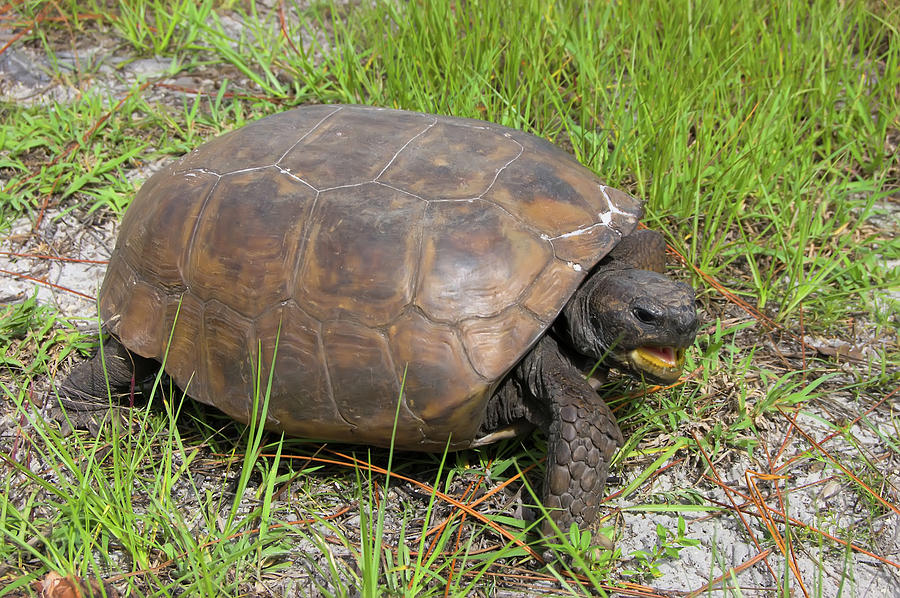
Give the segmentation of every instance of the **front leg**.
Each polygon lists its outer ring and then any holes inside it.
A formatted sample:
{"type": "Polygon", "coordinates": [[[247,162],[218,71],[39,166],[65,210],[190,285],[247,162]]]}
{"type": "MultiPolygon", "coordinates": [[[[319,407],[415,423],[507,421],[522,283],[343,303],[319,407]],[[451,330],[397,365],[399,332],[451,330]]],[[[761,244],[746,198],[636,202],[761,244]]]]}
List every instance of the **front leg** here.
{"type": "MultiPolygon", "coordinates": [[[[580,370],[565,357],[554,339],[549,335],[544,337],[518,367],[516,374],[534,403],[540,404],[540,411],[546,416],[537,422],[547,433],[546,473],[543,491],[543,503],[558,528],[565,533],[573,522],[582,530],[595,531],[598,525],[597,515],[605,486],[610,461],[617,447],[623,445],[623,438],[614,416],[606,404],[593,389],[580,370]]],[[[549,519],[542,526],[543,536],[550,538],[557,536],[549,519]]]]}

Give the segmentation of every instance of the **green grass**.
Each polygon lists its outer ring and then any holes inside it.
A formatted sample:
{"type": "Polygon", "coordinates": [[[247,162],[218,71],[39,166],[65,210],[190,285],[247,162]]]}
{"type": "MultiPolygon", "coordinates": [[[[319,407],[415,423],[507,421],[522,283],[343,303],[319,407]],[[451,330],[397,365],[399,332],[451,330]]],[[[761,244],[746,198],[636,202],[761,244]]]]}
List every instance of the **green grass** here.
{"type": "MultiPolygon", "coordinates": [[[[673,457],[689,457],[705,475],[732,450],[770,458],[778,448],[761,444],[761,434],[788,414],[808,412],[853,447],[855,412],[824,420],[812,407],[836,399],[861,411],[895,390],[900,382],[897,337],[900,243],[896,234],[896,198],[900,188],[900,10],[888,1],[755,3],[749,0],[614,2],[417,1],[340,5],[284,1],[271,10],[251,2],[27,0],[3,11],[5,33],[23,33],[6,52],[30,51],[56,91],[0,101],[0,233],[5,239],[16,218],[38,219],[49,210],[118,218],[150,166],[259,117],[310,101],[363,103],[487,119],[552,139],[610,182],[648,200],[646,225],[660,230],[691,267],[672,271],[695,284],[708,320],[686,369],[699,372],[682,386],[641,400],[615,401],[628,442],[616,460],[631,469],[624,494],[640,493],[641,483],[673,457]],[[800,340],[816,336],[867,345],[875,357],[866,365],[809,353],[800,358],[800,340]],[[766,319],[756,318],[727,298],[707,277],[712,278],[766,319]],[[155,65],[151,75],[131,74],[138,64],[155,65]],[[103,39],[106,50],[95,55],[86,50],[103,39]]],[[[48,571],[118,580],[119,586],[163,595],[231,595],[266,586],[293,557],[290,547],[306,542],[328,557],[311,588],[326,595],[348,595],[356,584],[369,594],[464,595],[507,565],[528,563],[522,549],[502,543],[485,556],[459,537],[493,538],[490,527],[454,520],[437,535],[433,549],[416,533],[437,521],[438,498],[406,511],[396,552],[379,553],[385,527],[384,496],[367,491],[385,477],[362,469],[351,502],[360,508],[359,530],[350,530],[322,517],[344,502],[339,492],[321,491],[316,475],[347,483],[347,466],[312,473],[284,456],[314,449],[243,432],[187,404],[176,422],[179,393],[154,394],[155,408],[138,412],[139,426],[61,437],[29,406],[35,387],[75,351],[91,343],[50,309],[23,298],[0,309],[0,399],[15,418],[18,453],[5,452],[0,525],[0,597],[21,590],[48,571]],[[195,483],[190,471],[233,451],[248,456],[227,458],[236,493],[232,497],[195,483]],[[253,492],[258,508],[244,513],[238,500],[253,492]],[[304,498],[284,501],[280,490],[285,484],[304,498]],[[308,526],[279,526],[297,517],[316,520],[308,526]]],[[[472,453],[390,465],[391,472],[409,467],[436,489],[445,491],[475,470],[488,472],[485,491],[541,459],[540,438],[472,453]]],[[[677,552],[685,533],[675,522],[644,555],[608,555],[593,564],[593,586],[618,579],[653,579],[657,561],[677,552]]],[[[880,462],[860,457],[853,469],[872,488],[886,494],[880,462]]],[[[886,508],[865,487],[835,472],[877,517],[886,508]]],[[[579,558],[591,557],[585,539],[575,537],[564,547],[579,558]]],[[[652,494],[640,499],[644,509],[666,512],[670,506],[652,494]]],[[[897,441],[864,419],[895,457],[897,441]]],[[[497,517],[516,533],[525,535],[525,525],[497,517]]],[[[689,504],[701,499],[687,492],[671,494],[689,504]]]]}

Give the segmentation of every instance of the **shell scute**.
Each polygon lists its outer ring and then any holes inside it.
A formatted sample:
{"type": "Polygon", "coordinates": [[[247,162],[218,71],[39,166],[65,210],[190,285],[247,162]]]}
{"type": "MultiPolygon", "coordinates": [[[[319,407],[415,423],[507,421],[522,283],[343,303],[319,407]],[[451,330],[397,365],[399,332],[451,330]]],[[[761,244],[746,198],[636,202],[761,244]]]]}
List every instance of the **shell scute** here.
{"type": "Polygon", "coordinates": [[[552,257],[551,246],[509,215],[492,204],[473,202],[432,202],[426,214],[422,258],[415,302],[431,319],[454,322],[470,316],[487,317],[516,302],[521,292],[532,283],[552,257]]]}
{"type": "Polygon", "coordinates": [[[404,113],[396,118],[386,119],[377,111],[352,107],[344,107],[329,116],[280,160],[279,165],[319,190],[374,181],[395,154],[401,150],[407,142],[426,129],[433,121],[433,117],[415,113],[404,113]]]}
{"type": "Polygon", "coordinates": [[[258,363],[261,373],[262,384],[267,385],[270,374],[272,379],[270,393],[269,414],[280,426],[294,430],[296,434],[314,437],[325,431],[331,436],[347,432],[351,428],[342,418],[332,398],[320,332],[321,324],[302,310],[292,301],[288,301],[262,314],[254,323],[261,350],[258,363]],[[298,404],[303,405],[303,409],[298,409],[298,404]]]}
{"type": "MultiPolygon", "coordinates": [[[[552,237],[572,231],[595,222],[597,215],[584,199],[578,181],[569,182],[559,174],[559,166],[542,155],[525,154],[503,173],[502,184],[496,185],[485,195],[485,199],[496,203],[522,220],[531,224],[542,233],[552,237]]],[[[593,176],[588,170],[584,169],[582,177],[593,176]]]]}
{"type": "Polygon", "coordinates": [[[251,321],[218,301],[213,300],[206,303],[203,308],[201,342],[204,366],[198,376],[203,383],[208,401],[236,420],[248,422],[253,399],[260,392],[265,392],[265,385],[260,391],[255,363],[257,341],[253,338],[251,321]]]}
{"type": "MultiPolygon", "coordinates": [[[[127,310],[130,299],[131,292],[137,281],[137,277],[133,270],[127,263],[123,257],[114,252],[107,267],[105,277],[100,290],[99,307],[101,318],[105,326],[114,334],[119,335],[119,326],[123,313],[127,310]]],[[[143,355],[147,357],[155,357],[155,355],[143,355]]]]}
{"type": "Polygon", "coordinates": [[[210,195],[200,217],[190,251],[186,280],[192,290],[205,301],[215,299],[250,317],[254,317],[278,302],[289,298],[304,220],[316,195],[308,186],[273,169],[267,169],[226,176],[210,195]]]}
{"type": "Polygon", "coordinates": [[[210,171],[222,175],[249,169],[260,168],[274,165],[294,144],[302,139],[324,119],[336,111],[334,106],[311,106],[301,110],[287,111],[256,121],[252,125],[243,127],[220,136],[183,157],[174,166],[176,172],[192,170],[210,171]]]}
{"type": "Polygon", "coordinates": [[[510,137],[499,134],[491,127],[468,124],[455,124],[441,118],[436,124],[410,142],[399,154],[378,180],[428,199],[466,199],[480,197],[493,185],[497,175],[522,153],[522,146],[510,137]]]}
{"type": "Polygon", "coordinates": [[[617,230],[603,223],[597,223],[551,239],[556,257],[579,265],[585,264],[588,269],[599,260],[596,256],[603,256],[618,242],[621,236],[617,230]]]}
{"type": "Polygon", "coordinates": [[[219,180],[215,175],[194,172],[175,174],[168,169],[153,177],[141,189],[123,218],[113,259],[123,259],[140,274],[141,278],[151,284],[165,288],[169,292],[177,292],[184,289],[183,265],[198,216],[208,196],[219,180]]]}
{"type": "Polygon", "coordinates": [[[121,316],[117,328],[121,342],[138,354],[155,356],[160,354],[167,339],[166,330],[162,327],[165,320],[165,295],[158,288],[143,281],[138,281],[131,287],[127,303],[119,312],[121,316]]]}
{"type": "MultiPolygon", "coordinates": [[[[179,387],[190,396],[203,403],[215,405],[215,397],[209,395],[204,373],[205,367],[202,342],[204,305],[202,301],[188,291],[180,295],[168,297],[166,303],[165,331],[170,332],[171,339],[167,344],[167,353],[165,353],[165,369],[179,387]]],[[[162,360],[163,356],[146,355],[162,360]]]]}
{"type": "Polygon", "coordinates": [[[532,315],[517,305],[513,305],[494,316],[487,318],[473,318],[459,322],[460,333],[473,367],[487,380],[497,380],[507,373],[511,367],[509,355],[521,352],[523,348],[532,346],[544,331],[546,324],[538,320],[532,315]]]}
{"type": "MultiPolygon", "coordinates": [[[[393,427],[395,408],[400,397],[400,385],[391,358],[387,340],[380,331],[350,320],[338,320],[324,323],[322,333],[324,355],[336,407],[351,429],[346,438],[351,441],[384,444],[385,438],[390,438],[393,427]]],[[[410,419],[402,410],[399,424],[404,430],[409,427],[410,419]]]]}
{"type": "Polygon", "coordinates": [[[385,325],[408,304],[411,298],[416,269],[425,203],[415,197],[376,183],[322,192],[309,223],[308,238],[294,295],[309,311],[321,320],[334,319],[349,313],[367,325],[385,325]]]}
{"type": "MultiPolygon", "coordinates": [[[[426,431],[426,439],[439,448],[448,440],[461,442],[474,436],[483,415],[481,409],[488,396],[492,380],[479,376],[469,362],[463,345],[451,326],[433,322],[415,309],[410,309],[389,326],[388,335],[398,376],[405,379],[403,387],[405,404],[426,431]]],[[[415,449],[422,439],[401,439],[401,447],[415,449]]]]}
{"type": "Polygon", "coordinates": [[[561,308],[559,296],[570,297],[584,278],[584,271],[573,263],[555,259],[550,262],[531,287],[525,293],[521,302],[522,306],[534,314],[544,322],[548,324],[555,319],[561,308]]]}

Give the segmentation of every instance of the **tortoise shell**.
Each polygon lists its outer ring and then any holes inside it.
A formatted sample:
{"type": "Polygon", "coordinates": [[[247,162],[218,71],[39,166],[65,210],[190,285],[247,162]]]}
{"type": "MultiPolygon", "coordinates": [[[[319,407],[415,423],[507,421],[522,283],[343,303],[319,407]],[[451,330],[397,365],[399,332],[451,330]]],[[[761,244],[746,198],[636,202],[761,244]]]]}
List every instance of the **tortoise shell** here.
{"type": "Polygon", "coordinates": [[[417,450],[466,448],[476,439],[489,397],[504,376],[542,336],[592,267],[624,236],[634,229],[642,211],[639,201],[606,185],[562,150],[530,134],[481,121],[369,107],[322,105],[303,107],[267,117],[210,141],[149,178],[125,214],[100,296],[100,313],[106,328],[132,352],[164,362],[165,370],[188,395],[247,422],[256,389],[264,391],[274,362],[266,427],[301,437],[389,445],[397,412],[396,447],[417,450]]]}

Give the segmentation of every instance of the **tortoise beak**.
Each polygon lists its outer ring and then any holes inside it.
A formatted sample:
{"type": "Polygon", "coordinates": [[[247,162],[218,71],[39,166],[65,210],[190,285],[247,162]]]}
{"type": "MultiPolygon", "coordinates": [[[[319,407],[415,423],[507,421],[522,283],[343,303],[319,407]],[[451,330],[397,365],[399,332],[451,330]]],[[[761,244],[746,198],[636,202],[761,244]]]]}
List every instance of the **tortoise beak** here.
{"type": "Polygon", "coordinates": [[[627,355],[627,360],[632,370],[643,375],[648,378],[664,383],[669,383],[678,379],[683,369],[685,350],[671,346],[644,346],[631,350],[627,355]]]}

